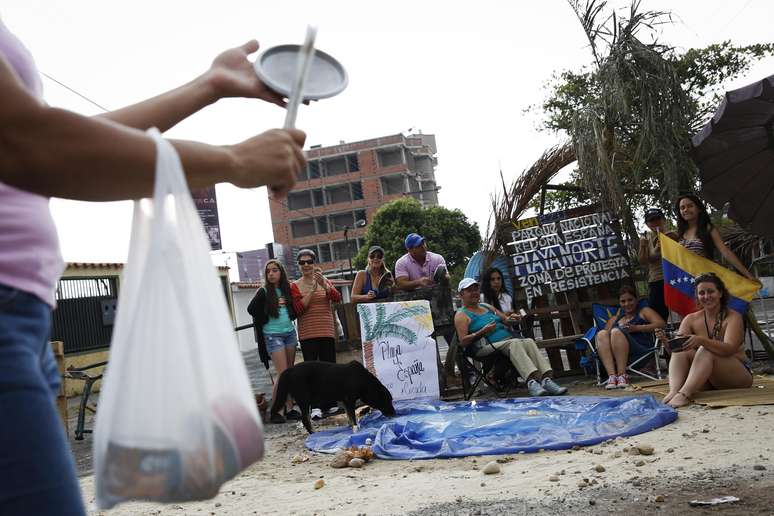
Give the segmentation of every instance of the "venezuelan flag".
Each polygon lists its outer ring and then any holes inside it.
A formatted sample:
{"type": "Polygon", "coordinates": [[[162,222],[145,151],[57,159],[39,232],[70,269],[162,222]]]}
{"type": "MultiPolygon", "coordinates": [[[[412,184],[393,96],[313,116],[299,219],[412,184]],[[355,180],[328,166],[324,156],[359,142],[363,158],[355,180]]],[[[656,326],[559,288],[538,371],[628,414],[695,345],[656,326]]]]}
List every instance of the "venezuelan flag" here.
{"type": "Polygon", "coordinates": [[[662,265],[664,273],[664,290],[666,306],[683,316],[697,310],[695,302],[695,289],[694,278],[704,273],[713,272],[723,281],[731,296],[729,300],[729,308],[733,309],[741,314],[745,314],[749,303],[760,287],[754,282],[732,271],[685,248],[662,233],[659,237],[662,257],[662,265]]]}

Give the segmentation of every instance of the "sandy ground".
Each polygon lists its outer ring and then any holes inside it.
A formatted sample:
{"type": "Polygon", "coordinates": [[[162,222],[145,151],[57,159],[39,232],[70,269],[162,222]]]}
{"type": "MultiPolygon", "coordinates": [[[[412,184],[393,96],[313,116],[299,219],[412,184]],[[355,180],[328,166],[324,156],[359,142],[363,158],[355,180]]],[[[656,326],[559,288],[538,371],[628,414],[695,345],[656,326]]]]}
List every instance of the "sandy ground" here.
{"type": "MultiPolygon", "coordinates": [[[[774,406],[738,407],[711,409],[695,406],[680,410],[677,422],[651,432],[582,449],[511,455],[413,461],[374,460],[361,469],[332,469],[331,456],[312,453],[304,448],[305,431],[298,424],[266,425],[268,456],[225,485],[217,497],[209,501],[176,505],[128,503],[101,514],[94,507],[94,479],[90,474],[80,479],[89,514],[125,515],[357,514],[455,514],[598,514],[602,512],[641,514],[672,514],[721,512],[729,514],[774,513],[774,451],[774,406]],[[741,501],[707,510],[690,508],[687,501],[695,498],[706,499],[735,494],[741,501]],[[628,448],[647,443],[656,449],[651,456],[630,455],[628,448]],[[489,461],[499,461],[501,472],[486,476],[481,470],[489,461]],[[306,462],[294,463],[294,456],[309,457],[306,462]],[[315,490],[314,482],[322,478],[325,486],[315,490]]],[[[582,385],[573,386],[575,394],[585,391],[582,385]]],[[[585,387],[587,394],[601,392],[585,387]]]]}

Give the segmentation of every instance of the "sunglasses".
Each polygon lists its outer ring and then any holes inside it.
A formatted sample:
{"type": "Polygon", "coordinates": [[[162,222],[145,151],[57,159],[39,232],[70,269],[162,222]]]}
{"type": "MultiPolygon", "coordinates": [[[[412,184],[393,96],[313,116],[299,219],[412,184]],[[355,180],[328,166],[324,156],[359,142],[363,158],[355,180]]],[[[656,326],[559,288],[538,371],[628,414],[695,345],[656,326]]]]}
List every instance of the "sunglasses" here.
{"type": "Polygon", "coordinates": [[[370,255],[370,258],[375,259],[383,259],[384,255],[381,253],[374,253],[370,255]]]}
{"type": "Polygon", "coordinates": [[[309,259],[307,260],[298,260],[298,264],[301,265],[310,265],[314,264],[314,260],[309,259]]]}

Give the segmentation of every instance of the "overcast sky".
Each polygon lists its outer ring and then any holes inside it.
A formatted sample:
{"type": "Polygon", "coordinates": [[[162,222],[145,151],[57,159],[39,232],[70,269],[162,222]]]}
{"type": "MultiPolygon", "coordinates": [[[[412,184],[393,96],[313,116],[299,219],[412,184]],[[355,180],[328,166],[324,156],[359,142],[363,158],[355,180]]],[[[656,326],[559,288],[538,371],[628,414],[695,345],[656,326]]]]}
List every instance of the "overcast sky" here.
{"type": "MultiPolygon", "coordinates": [[[[526,168],[547,148],[561,141],[561,136],[536,130],[540,114],[525,114],[524,109],[543,100],[552,73],[589,64],[590,54],[579,23],[564,0],[533,2],[476,1],[308,2],[207,1],[3,0],[0,11],[5,23],[32,50],[40,70],[111,110],[180,85],[205,70],[218,52],[254,37],[265,47],[302,41],[307,23],[318,24],[317,47],[337,57],[349,71],[350,85],[340,96],[300,108],[297,125],[308,133],[307,145],[333,145],[417,129],[437,136],[439,166],[436,173],[442,206],[460,209],[485,232],[489,211],[488,195],[498,188],[500,165],[508,182],[526,168]]],[[[666,27],[662,40],[681,48],[698,47],[728,39],[740,45],[774,40],[774,3],[770,0],[700,0],[644,1],[645,9],[670,9],[679,17],[676,25],[666,27]]],[[[56,200],[52,204],[66,261],[125,261],[132,212],[129,203],[84,203],[56,200]]],[[[253,100],[236,99],[218,102],[168,132],[169,136],[228,144],[284,123],[284,110],[253,100]]],[[[224,251],[257,249],[273,239],[265,190],[239,190],[230,185],[217,186],[224,251]]],[[[47,102],[91,116],[100,110],[49,79],[43,79],[47,102]]],[[[767,59],[728,88],[737,87],[774,73],[774,59],[767,59]]],[[[625,6],[628,2],[613,1],[612,5],[625,6]]]]}

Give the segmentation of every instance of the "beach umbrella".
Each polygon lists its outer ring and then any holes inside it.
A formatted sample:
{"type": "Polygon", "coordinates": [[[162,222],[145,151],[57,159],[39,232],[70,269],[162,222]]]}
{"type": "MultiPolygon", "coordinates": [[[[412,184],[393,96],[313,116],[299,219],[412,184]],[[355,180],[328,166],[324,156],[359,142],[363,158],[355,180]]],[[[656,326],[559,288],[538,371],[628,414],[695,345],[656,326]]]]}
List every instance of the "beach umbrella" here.
{"type": "Polygon", "coordinates": [[[733,220],[750,231],[761,236],[774,237],[774,74],[759,81],[739,89],[727,92],[712,118],[692,139],[692,156],[699,169],[702,185],[701,196],[720,210],[729,202],[728,216],[733,220]]]}

